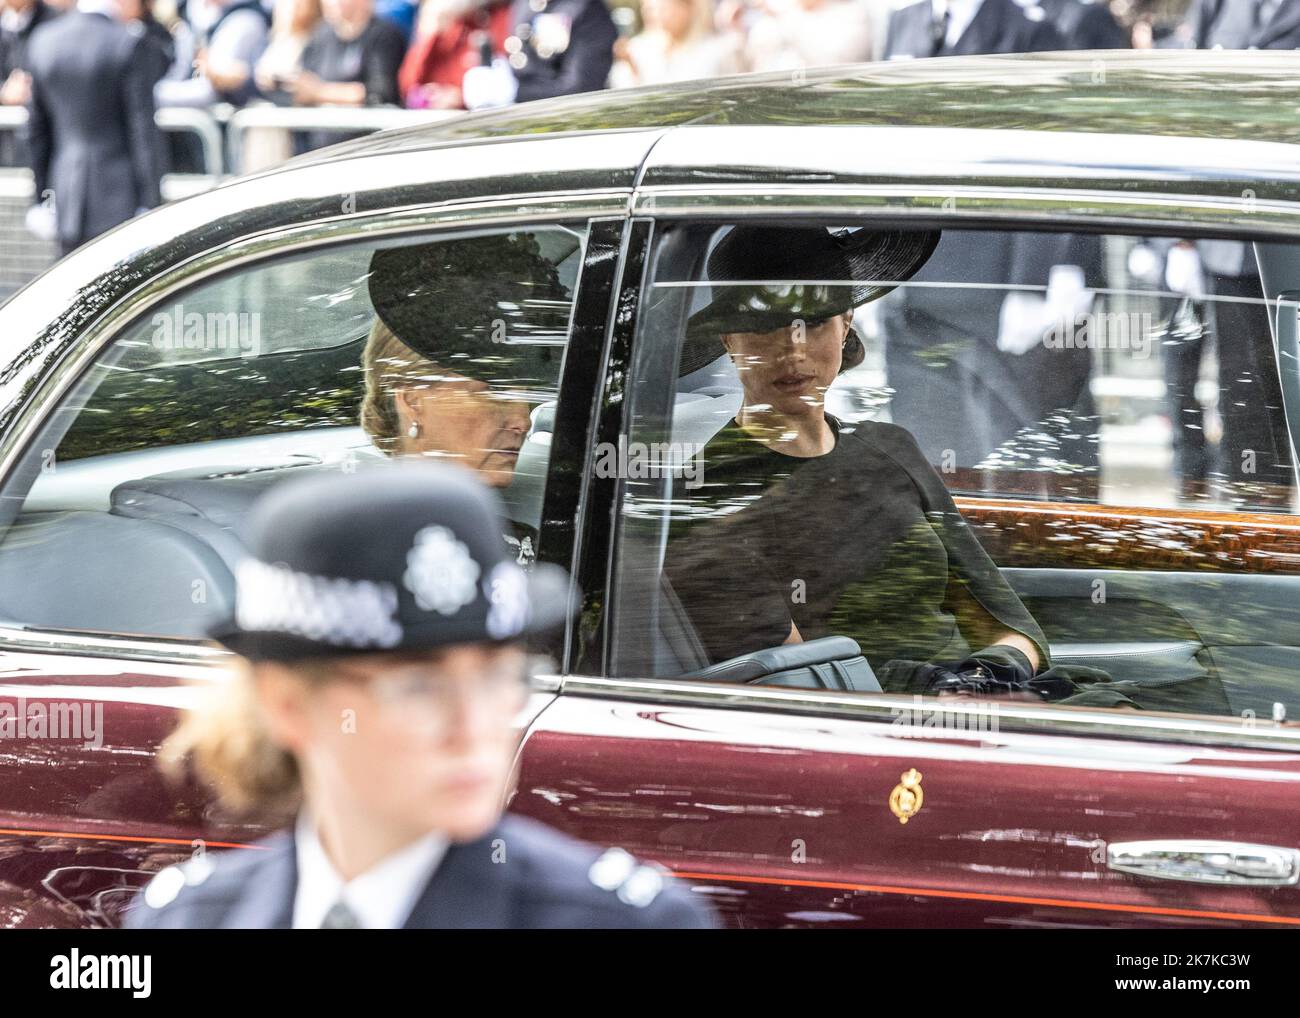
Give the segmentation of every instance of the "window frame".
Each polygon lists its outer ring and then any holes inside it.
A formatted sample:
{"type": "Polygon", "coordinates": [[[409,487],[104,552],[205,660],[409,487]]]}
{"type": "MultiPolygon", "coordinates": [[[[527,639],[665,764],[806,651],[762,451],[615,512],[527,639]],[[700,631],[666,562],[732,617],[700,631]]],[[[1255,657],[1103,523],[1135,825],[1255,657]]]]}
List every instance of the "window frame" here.
{"type": "MultiPolygon", "coordinates": [[[[29,392],[0,442],[0,484],[13,483],[48,421],[116,340],[195,287],[250,268],[335,247],[475,231],[547,225],[576,225],[586,232],[586,246],[579,276],[569,346],[572,351],[582,317],[582,356],[566,357],[558,399],[575,405],[568,418],[580,417],[592,401],[583,390],[591,372],[570,371],[570,366],[589,362],[594,340],[602,350],[612,272],[603,287],[599,268],[609,261],[610,237],[621,238],[626,223],[627,193],[582,193],[489,199],[375,211],[278,228],[238,238],[208,250],[158,275],[92,322],[69,342],[66,353],[29,392]],[[592,337],[593,313],[598,322],[599,335],[592,337]]],[[[0,625],[0,651],[31,651],[182,664],[220,664],[231,655],[213,643],[193,639],[0,625]]],[[[544,558],[574,570],[574,537],[560,532],[559,539],[542,549],[544,558]]],[[[550,466],[543,520],[556,519],[567,493],[551,493],[550,466]]],[[[555,677],[542,677],[541,688],[558,686],[555,677]]],[[[550,464],[567,451],[552,447],[550,464]]]]}
{"type": "MultiPolygon", "coordinates": [[[[1300,203],[1265,201],[1244,205],[1241,200],[1213,194],[1103,191],[1054,187],[909,185],[843,185],[677,184],[639,188],[633,200],[631,223],[646,223],[642,249],[625,263],[618,292],[635,286],[636,301],[620,304],[620,317],[632,336],[624,359],[608,366],[619,371],[629,392],[619,391],[617,436],[625,437],[634,410],[631,380],[641,338],[638,319],[652,252],[652,237],[661,225],[688,221],[856,222],[915,226],[1169,235],[1294,243],[1300,234],[1300,203]]],[[[612,508],[603,537],[584,521],[584,551],[604,555],[603,588],[586,588],[590,645],[583,662],[597,667],[560,677],[561,693],[610,699],[852,718],[882,722],[895,720],[905,699],[899,696],[780,689],[674,679],[611,677],[609,669],[619,608],[615,583],[623,531],[624,479],[589,480],[589,490],[607,485],[606,501],[612,508]]],[[[1082,708],[1036,707],[1012,703],[999,706],[999,720],[1008,731],[1271,749],[1290,752],[1300,749],[1300,729],[1194,715],[1141,716],[1134,712],[1082,708]]],[[[1300,407],[1284,406],[1294,463],[1300,474],[1300,407]]],[[[1271,321],[1275,368],[1280,371],[1278,337],[1271,321]]]]}

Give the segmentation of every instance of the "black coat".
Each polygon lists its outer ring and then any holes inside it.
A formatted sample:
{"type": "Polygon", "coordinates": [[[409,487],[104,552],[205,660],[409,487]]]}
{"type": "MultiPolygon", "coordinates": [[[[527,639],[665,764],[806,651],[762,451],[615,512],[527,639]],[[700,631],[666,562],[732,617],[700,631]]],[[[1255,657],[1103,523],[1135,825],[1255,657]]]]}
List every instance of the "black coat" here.
{"type": "Polygon", "coordinates": [[[162,141],[154,120],[153,71],[155,64],[142,28],[118,23],[103,15],[74,11],[49,22],[33,35],[26,54],[33,87],[26,134],[38,201],[52,192],[56,207],[59,240],[65,251],[108,230],[142,210],[160,204],[162,141]]]}
{"type": "Polygon", "coordinates": [[[883,59],[917,57],[1034,52],[1068,48],[1042,7],[1024,9],[1012,0],[986,0],[955,44],[943,46],[937,54],[932,52],[932,5],[930,0],[922,0],[893,12],[889,22],[883,59]]]}
{"type": "MultiPolygon", "coordinates": [[[[1085,414],[1091,410],[1086,397],[1089,362],[1087,351],[1058,352],[1040,349],[1018,356],[1000,352],[996,346],[999,312],[1004,294],[999,290],[915,289],[898,290],[881,306],[889,383],[896,391],[892,404],[893,420],[912,433],[929,461],[936,464],[946,453],[955,452],[958,466],[969,467],[1021,430],[1038,424],[1052,412],[1064,408],[1085,414]]],[[[938,249],[912,281],[946,283],[970,280],[972,269],[981,281],[995,284],[1044,285],[1053,264],[1078,264],[1091,276],[1101,260],[1096,239],[1047,234],[996,235],[947,231],[938,249]]],[[[1012,0],[985,0],[954,46],[944,45],[938,56],[1032,52],[1072,48],[1042,6],[1023,8],[1012,0]]],[[[927,0],[897,10],[891,18],[884,56],[888,59],[931,56],[932,4],[927,0]]],[[[1087,444],[1059,454],[1072,462],[1088,458],[1087,444]]]]}
{"type": "Polygon", "coordinates": [[[1131,40],[1128,32],[1114,17],[1105,3],[1095,0],[1039,0],[1040,6],[1044,9],[1064,40],[1066,48],[1091,50],[1124,49],[1131,48],[1131,40]]]}
{"type": "Polygon", "coordinates": [[[16,32],[0,31],[0,82],[7,78],[11,72],[17,69],[26,69],[26,49],[29,41],[36,28],[58,16],[60,12],[42,1],[38,0],[31,19],[24,28],[16,32]]]}
{"type": "Polygon", "coordinates": [[[1300,49],[1300,0],[1283,0],[1265,24],[1256,26],[1256,11],[1259,6],[1258,0],[1193,0],[1188,16],[1188,22],[1196,48],[1253,49],[1300,49]]]}
{"type": "MultiPolygon", "coordinates": [[[[450,846],[416,904],[404,929],[444,928],[709,928],[714,925],[712,913],[688,892],[667,879],[658,894],[632,896],[633,904],[620,898],[620,887],[597,886],[588,873],[602,852],[524,817],[507,816],[489,833],[474,841],[450,846]]],[[[264,850],[243,850],[215,854],[208,861],[215,864],[207,875],[193,863],[183,864],[189,880],[174,899],[154,907],[139,898],[128,913],[124,925],[129,928],[280,929],[291,928],[296,882],[296,853],[293,832],[283,832],[260,843],[264,850]]]]}
{"type": "MultiPolygon", "coordinates": [[[[14,70],[27,70],[26,53],[28,43],[36,28],[59,15],[58,10],[39,0],[29,22],[19,31],[0,30],[0,83],[6,81],[14,70]]],[[[13,132],[0,132],[0,166],[19,166],[28,165],[30,161],[18,135],[13,132]]]]}
{"type": "Polygon", "coordinates": [[[518,84],[517,102],[605,89],[613,61],[613,48],[618,32],[604,0],[536,0],[541,9],[535,9],[530,0],[516,0],[511,12],[511,34],[523,42],[517,57],[523,62],[519,65],[512,64],[518,84]],[[553,50],[543,45],[552,37],[558,25],[563,46],[553,50]]]}

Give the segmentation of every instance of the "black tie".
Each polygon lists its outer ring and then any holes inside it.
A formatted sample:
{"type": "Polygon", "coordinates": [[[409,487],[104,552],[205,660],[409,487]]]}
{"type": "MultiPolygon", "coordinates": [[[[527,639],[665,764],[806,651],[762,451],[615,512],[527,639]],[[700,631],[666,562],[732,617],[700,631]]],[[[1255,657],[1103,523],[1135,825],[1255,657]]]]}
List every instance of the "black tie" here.
{"type": "Polygon", "coordinates": [[[341,900],[332,905],[320,924],[320,929],[355,929],[362,928],[358,916],[341,900]]]}
{"type": "Polygon", "coordinates": [[[941,16],[931,18],[931,49],[930,56],[937,56],[943,49],[945,45],[950,22],[950,6],[945,2],[941,16]]]}

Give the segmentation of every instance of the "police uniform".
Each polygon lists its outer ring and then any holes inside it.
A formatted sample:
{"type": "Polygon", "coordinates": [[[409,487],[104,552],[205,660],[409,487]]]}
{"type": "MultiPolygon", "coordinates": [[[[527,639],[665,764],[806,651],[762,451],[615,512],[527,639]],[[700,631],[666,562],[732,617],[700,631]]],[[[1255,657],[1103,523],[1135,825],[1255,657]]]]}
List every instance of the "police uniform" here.
{"type": "MultiPolygon", "coordinates": [[[[450,846],[402,928],[518,928],[710,928],[711,914],[659,867],[643,864],[621,849],[595,849],[526,818],[507,816],[482,839],[450,846]]],[[[202,928],[207,929],[290,928],[296,875],[293,833],[280,833],[258,844],[260,849],[217,853],[163,870],[149,883],[124,924],[130,929],[202,928]]]]}
{"type": "Polygon", "coordinates": [[[605,89],[613,61],[613,47],[618,35],[617,29],[603,0],[516,0],[511,12],[512,34],[504,41],[507,59],[518,83],[517,102],[605,89]]]}
{"type": "MultiPolygon", "coordinates": [[[[236,570],[235,614],[211,635],[249,660],[285,662],[381,652],[409,652],[474,643],[513,643],[555,629],[571,616],[575,604],[564,571],[542,563],[525,572],[501,544],[501,502],[466,469],[445,465],[405,462],[358,474],[333,473],[292,481],[275,488],[255,506],[249,522],[249,556],[236,570]]],[[[271,928],[379,925],[407,928],[709,927],[710,911],[657,866],[641,864],[621,850],[600,851],[521,817],[502,817],[488,833],[469,841],[451,844],[435,830],[344,884],[319,846],[313,824],[300,814],[299,824],[249,849],[206,855],[159,872],[134,903],[125,920],[131,928],[271,928]],[[299,891],[315,892],[324,885],[335,907],[302,910],[299,891]],[[380,905],[381,920],[358,921],[357,902],[380,905]]]]}

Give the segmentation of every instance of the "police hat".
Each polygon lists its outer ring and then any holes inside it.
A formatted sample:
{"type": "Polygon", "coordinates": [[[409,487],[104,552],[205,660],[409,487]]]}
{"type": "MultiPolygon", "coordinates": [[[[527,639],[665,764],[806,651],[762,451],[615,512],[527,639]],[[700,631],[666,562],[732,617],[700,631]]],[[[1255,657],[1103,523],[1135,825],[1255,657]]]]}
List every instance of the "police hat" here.
{"type": "Polygon", "coordinates": [[[537,236],[527,231],[507,234],[464,238],[379,250],[372,256],[368,281],[369,298],[379,318],[402,342],[421,356],[449,370],[486,382],[507,378],[513,386],[528,382],[553,384],[558,375],[572,307],[572,294],[560,279],[555,263],[543,253],[537,236]]]}
{"type": "Polygon", "coordinates": [[[357,473],[334,472],[285,482],[259,501],[250,516],[248,538],[250,556],[236,567],[236,617],[211,632],[212,637],[248,659],[287,661],[344,654],[421,650],[462,643],[507,642],[559,626],[572,612],[568,577],[559,568],[538,563],[527,573],[510,558],[503,538],[504,518],[498,498],[463,467],[405,461],[357,473]]]}
{"type": "MultiPolygon", "coordinates": [[[[712,301],[690,317],[679,369],[681,376],[707,366],[725,352],[719,335],[738,332],[768,332],[799,322],[816,323],[883,296],[914,275],[929,258],[940,240],[939,230],[859,230],[832,232],[822,227],[738,225],[719,241],[707,261],[706,278],[712,286],[712,301]]],[[[860,365],[866,353],[856,333],[851,331],[841,371],[860,365]]]]}

